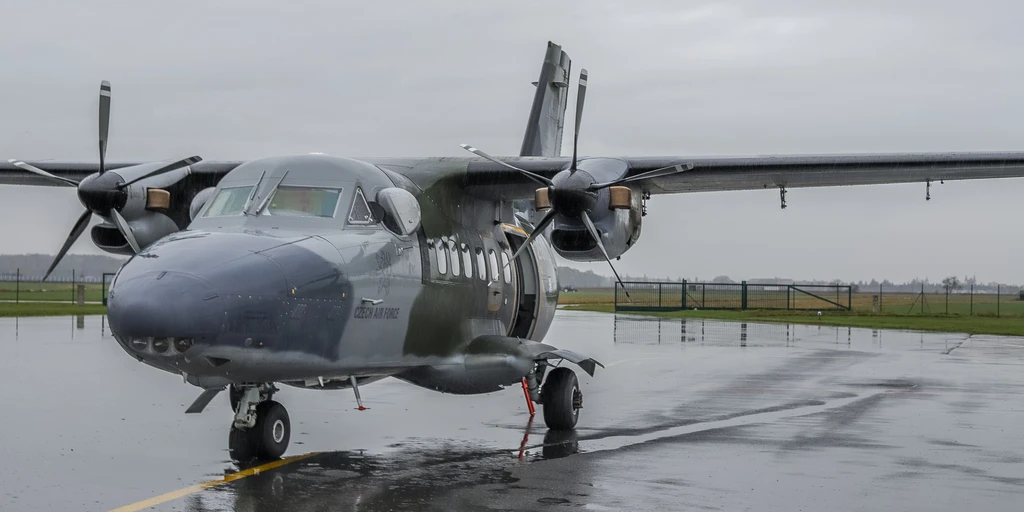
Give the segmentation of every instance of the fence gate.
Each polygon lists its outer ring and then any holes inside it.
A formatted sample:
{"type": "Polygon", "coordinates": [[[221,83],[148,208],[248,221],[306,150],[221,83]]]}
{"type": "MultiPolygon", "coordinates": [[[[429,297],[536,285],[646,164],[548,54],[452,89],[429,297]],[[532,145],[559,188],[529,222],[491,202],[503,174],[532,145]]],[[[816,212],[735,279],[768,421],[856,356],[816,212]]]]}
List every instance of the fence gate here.
{"type": "Polygon", "coordinates": [[[852,301],[852,287],[847,285],[793,285],[730,283],[668,282],[644,282],[630,281],[615,289],[615,310],[624,312],[633,311],[675,311],[685,309],[745,310],[750,309],[802,310],[850,310],[852,301]]]}

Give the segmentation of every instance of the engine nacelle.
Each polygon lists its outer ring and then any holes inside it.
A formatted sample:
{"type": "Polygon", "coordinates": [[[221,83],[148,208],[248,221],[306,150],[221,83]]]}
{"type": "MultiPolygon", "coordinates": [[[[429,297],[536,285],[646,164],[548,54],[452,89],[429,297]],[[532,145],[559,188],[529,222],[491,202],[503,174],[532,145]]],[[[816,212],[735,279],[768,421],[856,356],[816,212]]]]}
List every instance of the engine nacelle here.
{"type": "MultiPolygon", "coordinates": [[[[179,231],[179,227],[175,221],[166,214],[170,206],[170,193],[163,189],[138,185],[131,185],[125,188],[125,204],[120,208],[120,212],[127,222],[129,228],[140,247],[144,248],[165,236],[179,231]]],[[[94,244],[104,251],[117,254],[132,255],[134,251],[117,227],[108,216],[104,216],[104,222],[93,227],[89,233],[94,244]]]]}
{"type": "MultiPolygon", "coordinates": [[[[635,244],[640,235],[642,224],[642,199],[641,192],[624,186],[617,186],[599,191],[596,205],[590,215],[599,233],[609,257],[613,259],[619,257],[635,244]]],[[[572,218],[559,215],[553,221],[550,236],[551,243],[557,253],[568,260],[581,262],[604,261],[604,256],[580,219],[572,218]]]]}
{"type": "MultiPolygon", "coordinates": [[[[139,217],[128,221],[128,225],[140,247],[145,248],[165,236],[179,231],[178,227],[172,219],[162,213],[147,211],[139,217]]],[[[125,238],[114,224],[108,221],[97,225],[92,228],[90,234],[93,243],[99,248],[107,252],[116,254],[133,255],[134,251],[125,238]]]]}

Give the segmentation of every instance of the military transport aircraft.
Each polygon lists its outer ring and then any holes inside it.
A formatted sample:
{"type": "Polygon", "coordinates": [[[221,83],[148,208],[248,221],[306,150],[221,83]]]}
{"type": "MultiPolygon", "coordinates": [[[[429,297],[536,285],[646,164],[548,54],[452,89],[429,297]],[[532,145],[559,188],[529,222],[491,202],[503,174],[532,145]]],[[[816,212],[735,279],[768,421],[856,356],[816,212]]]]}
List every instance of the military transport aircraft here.
{"type": "Polygon", "coordinates": [[[234,413],[228,444],[235,458],[277,458],[285,452],[291,435],[288,413],[273,397],[279,383],[313,390],[352,388],[360,408],[359,386],[389,377],[448,394],[489,393],[522,382],[529,406],[541,404],[548,429],[574,429],[584,398],[573,370],[555,363],[569,361],[593,376],[598,361],[542,342],[554,317],[558,291],[554,253],[572,261],[609,261],[622,255],[638,241],[649,194],[778,188],[784,208],[786,188],[897,183],[1024,176],[1024,153],[956,153],[738,157],[578,157],[577,147],[587,83],[585,70],[579,76],[571,157],[559,157],[570,82],[570,59],[559,45],[548,43],[519,156],[497,158],[464,144],[476,156],[423,158],[345,158],[316,154],[209,163],[196,156],[174,162],[108,163],[106,159],[111,87],[100,84],[98,164],[11,161],[0,165],[0,184],[74,186],[85,208],[48,271],[48,276],[95,215],[103,220],[89,232],[94,245],[111,253],[132,255],[110,284],[108,316],[112,334],[127,353],[146,364],[178,375],[203,391],[186,412],[201,412],[217,393],[227,388],[234,413]]]}

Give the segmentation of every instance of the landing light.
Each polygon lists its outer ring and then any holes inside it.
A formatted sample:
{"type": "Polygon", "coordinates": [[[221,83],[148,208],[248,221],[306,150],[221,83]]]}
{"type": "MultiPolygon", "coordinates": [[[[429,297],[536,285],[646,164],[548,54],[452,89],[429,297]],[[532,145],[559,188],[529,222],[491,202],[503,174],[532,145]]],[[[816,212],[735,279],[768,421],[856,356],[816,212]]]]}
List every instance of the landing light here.
{"type": "Polygon", "coordinates": [[[152,348],[153,346],[153,351],[159,354],[165,353],[169,349],[171,341],[170,338],[157,338],[153,341],[152,348]]]}
{"type": "Polygon", "coordinates": [[[130,339],[131,346],[134,350],[139,351],[145,351],[149,343],[150,339],[148,338],[140,338],[134,337],[130,339]]]}
{"type": "Polygon", "coordinates": [[[174,341],[174,347],[176,351],[183,353],[193,346],[193,340],[190,338],[176,338],[174,341]]]}

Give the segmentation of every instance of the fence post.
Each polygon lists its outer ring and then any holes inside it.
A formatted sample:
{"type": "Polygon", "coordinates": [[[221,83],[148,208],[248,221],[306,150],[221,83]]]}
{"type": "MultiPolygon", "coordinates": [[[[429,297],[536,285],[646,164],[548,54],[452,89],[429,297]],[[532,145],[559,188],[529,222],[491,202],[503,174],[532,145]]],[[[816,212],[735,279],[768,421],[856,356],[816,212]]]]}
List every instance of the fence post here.
{"type": "MultiPolygon", "coordinates": [[[[613,310],[617,312],[618,300],[618,290],[619,286],[617,286],[613,285],[613,289],[614,293],[613,298],[613,310]]],[[[106,284],[105,279],[104,280],[104,292],[106,284]]],[[[104,301],[106,301],[106,294],[104,293],[104,301]]]]}
{"type": "Polygon", "coordinates": [[[883,287],[881,283],[879,285],[879,313],[883,313],[883,287]]]}
{"type": "Polygon", "coordinates": [[[786,309],[788,310],[792,309],[791,304],[791,297],[792,285],[787,285],[786,292],[787,290],[787,304],[786,309]]]}
{"type": "Polygon", "coordinates": [[[681,305],[683,310],[687,309],[686,299],[687,297],[687,282],[684,278],[682,281],[682,290],[681,305]]]}
{"type": "Polygon", "coordinates": [[[852,285],[848,287],[848,298],[847,311],[852,311],[852,285]]]}
{"type": "Polygon", "coordinates": [[[973,282],[970,287],[970,312],[969,316],[973,316],[973,282]]]}
{"type": "Polygon", "coordinates": [[[73,268],[72,272],[71,301],[73,304],[75,301],[75,288],[76,278],[75,271],[73,268]]]}
{"type": "Polygon", "coordinates": [[[659,310],[662,306],[662,301],[663,285],[660,281],[658,284],[658,304],[659,310]]]}
{"type": "Polygon", "coordinates": [[[741,309],[746,311],[747,307],[747,282],[742,280],[741,287],[741,309]]]}
{"type": "Polygon", "coordinates": [[[1001,317],[1000,310],[1000,303],[1001,285],[997,285],[997,317],[1001,317]]]}
{"type": "Polygon", "coordinates": [[[20,268],[21,267],[17,268],[16,281],[16,304],[20,302],[20,268]]]}
{"type": "Polygon", "coordinates": [[[949,312],[948,311],[948,304],[950,287],[947,284],[946,288],[945,301],[945,313],[948,317],[949,312]]]}

